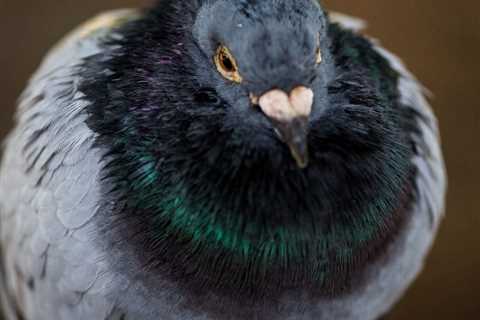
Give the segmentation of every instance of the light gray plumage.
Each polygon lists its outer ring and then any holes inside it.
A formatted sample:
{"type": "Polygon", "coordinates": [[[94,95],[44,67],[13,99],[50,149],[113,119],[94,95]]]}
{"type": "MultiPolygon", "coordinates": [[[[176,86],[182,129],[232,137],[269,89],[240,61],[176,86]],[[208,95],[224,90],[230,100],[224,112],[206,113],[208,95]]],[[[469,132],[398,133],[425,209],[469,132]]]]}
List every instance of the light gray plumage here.
{"type": "MultiPolygon", "coordinates": [[[[0,170],[0,233],[5,285],[2,289],[2,302],[7,314],[7,320],[20,320],[17,309],[26,320],[101,320],[105,319],[144,320],[208,320],[208,315],[190,310],[174,285],[149,274],[124,252],[114,251],[98,239],[98,226],[105,222],[101,211],[97,210],[101,204],[100,173],[103,150],[94,147],[95,135],[86,125],[85,108],[89,103],[78,89],[79,80],[76,70],[82,59],[100,53],[99,40],[113,30],[101,27],[102,21],[135,19],[135,11],[128,10],[109,13],[95,21],[99,25],[88,32],[83,29],[73,34],[52,51],[32,79],[20,101],[16,119],[16,127],[7,140],[0,170]],[[114,272],[105,256],[119,265],[114,272]]],[[[336,299],[319,301],[316,307],[301,314],[295,313],[288,296],[283,297],[284,315],[269,319],[281,319],[362,320],[375,319],[387,312],[403,293],[421,269],[442,216],[446,181],[439,143],[437,123],[422,93],[422,88],[397,58],[377,45],[377,49],[401,75],[400,84],[401,99],[420,114],[420,134],[414,137],[420,153],[412,160],[418,167],[417,187],[420,195],[407,226],[389,248],[386,256],[370,266],[367,271],[368,282],[351,293],[336,299]]],[[[343,16],[331,16],[346,27],[358,27],[358,23],[343,16]]]]}

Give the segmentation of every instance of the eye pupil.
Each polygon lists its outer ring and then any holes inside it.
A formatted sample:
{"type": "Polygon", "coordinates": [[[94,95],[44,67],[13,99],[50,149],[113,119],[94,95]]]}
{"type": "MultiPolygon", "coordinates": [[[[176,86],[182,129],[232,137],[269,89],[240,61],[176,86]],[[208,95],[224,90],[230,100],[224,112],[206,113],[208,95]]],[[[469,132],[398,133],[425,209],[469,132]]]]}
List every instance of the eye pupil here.
{"type": "Polygon", "coordinates": [[[222,65],[225,70],[229,72],[233,72],[235,71],[235,67],[234,67],[233,63],[229,57],[224,54],[222,54],[221,61],[222,65]]]}

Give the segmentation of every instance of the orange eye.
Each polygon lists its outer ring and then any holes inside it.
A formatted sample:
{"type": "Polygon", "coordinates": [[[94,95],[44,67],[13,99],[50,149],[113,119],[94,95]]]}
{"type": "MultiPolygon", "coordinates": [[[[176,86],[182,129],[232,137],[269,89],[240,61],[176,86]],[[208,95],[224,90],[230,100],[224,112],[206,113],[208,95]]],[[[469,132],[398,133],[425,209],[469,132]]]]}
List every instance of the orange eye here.
{"type": "Polygon", "coordinates": [[[320,47],[319,47],[316,52],[316,64],[320,64],[322,61],[322,55],[320,47]]]}
{"type": "Polygon", "coordinates": [[[320,34],[318,34],[317,42],[316,59],[316,63],[317,65],[321,63],[322,61],[322,54],[320,46],[320,34]]]}
{"type": "Polygon", "coordinates": [[[218,71],[223,77],[227,79],[236,83],[242,83],[242,78],[239,73],[237,64],[233,56],[226,46],[220,45],[217,49],[214,57],[214,61],[218,71]]]}

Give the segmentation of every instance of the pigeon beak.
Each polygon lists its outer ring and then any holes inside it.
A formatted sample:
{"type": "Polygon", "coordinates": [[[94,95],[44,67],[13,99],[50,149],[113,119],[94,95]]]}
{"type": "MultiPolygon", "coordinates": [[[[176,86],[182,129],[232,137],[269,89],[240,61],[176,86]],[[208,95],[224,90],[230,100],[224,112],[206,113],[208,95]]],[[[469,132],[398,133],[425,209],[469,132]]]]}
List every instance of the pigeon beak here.
{"type": "Polygon", "coordinates": [[[312,109],[314,94],[312,90],[303,86],[299,86],[294,89],[288,94],[281,90],[275,89],[267,92],[257,99],[252,99],[252,102],[257,102],[263,112],[271,121],[283,141],[288,145],[289,149],[299,168],[306,168],[308,164],[308,153],[307,138],[309,117],[312,109]]]}

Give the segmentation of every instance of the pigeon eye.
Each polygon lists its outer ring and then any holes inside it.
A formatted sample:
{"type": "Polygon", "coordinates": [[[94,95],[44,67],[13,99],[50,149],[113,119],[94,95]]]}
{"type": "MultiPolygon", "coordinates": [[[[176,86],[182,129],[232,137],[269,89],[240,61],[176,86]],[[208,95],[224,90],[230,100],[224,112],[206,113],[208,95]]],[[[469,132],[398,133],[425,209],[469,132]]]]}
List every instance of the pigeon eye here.
{"type": "Polygon", "coordinates": [[[239,73],[237,64],[233,56],[230,52],[226,46],[220,45],[217,49],[214,57],[214,61],[218,71],[223,77],[231,81],[238,83],[242,83],[242,78],[239,73]]]}
{"type": "Polygon", "coordinates": [[[322,55],[320,47],[318,47],[316,51],[316,63],[317,65],[321,63],[322,61],[322,55]]]}
{"type": "Polygon", "coordinates": [[[318,34],[317,41],[316,59],[315,61],[317,65],[321,63],[322,61],[322,54],[320,46],[320,34],[318,34]]]}

